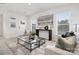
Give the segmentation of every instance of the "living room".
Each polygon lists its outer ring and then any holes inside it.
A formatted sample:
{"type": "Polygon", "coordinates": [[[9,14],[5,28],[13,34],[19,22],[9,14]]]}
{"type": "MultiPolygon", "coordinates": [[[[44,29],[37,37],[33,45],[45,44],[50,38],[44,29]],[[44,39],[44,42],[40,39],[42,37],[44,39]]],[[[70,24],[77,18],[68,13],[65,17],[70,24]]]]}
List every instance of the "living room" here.
{"type": "Polygon", "coordinates": [[[78,18],[79,13],[78,12],[79,8],[79,4],[73,3],[30,3],[32,4],[24,3],[1,3],[0,6],[0,47],[1,47],[0,51],[0,55],[73,55],[71,54],[76,55],[78,55],[79,53],[79,46],[78,44],[76,45],[76,41],[78,43],[79,35],[79,31],[78,26],[79,28],[78,24],[79,25],[78,21],[79,17],[78,18]],[[59,37],[63,36],[64,35],[65,38],[63,39],[67,38],[65,36],[68,36],[67,39],[71,39],[71,40],[67,42],[67,41],[65,42],[71,45],[66,45],[68,49],[65,49],[55,48],[56,43],[57,44],[59,37]],[[26,43],[28,40],[27,39],[30,39],[35,42],[32,43],[35,43],[32,45],[31,43],[26,43]],[[27,40],[22,41],[21,39],[25,39],[27,40]],[[38,38],[37,42],[34,40],[38,38]],[[34,48],[34,44],[37,45],[34,48]],[[70,37],[73,36],[74,36],[74,38],[70,37]],[[75,42],[75,43],[71,43],[71,42],[75,42]],[[77,46],[75,47],[73,47],[75,45],[77,46]],[[25,45],[22,45],[23,43],[25,45]],[[72,51],[73,49],[74,51],[74,52],[72,51]],[[22,44],[20,44],[21,42],[22,44]],[[31,44],[31,48],[30,46],[31,44]],[[33,49],[32,48],[33,45],[33,49]],[[66,35],[65,34],[66,32],[66,35]],[[73,40],[75,41],[72,41],[73,40]]]}

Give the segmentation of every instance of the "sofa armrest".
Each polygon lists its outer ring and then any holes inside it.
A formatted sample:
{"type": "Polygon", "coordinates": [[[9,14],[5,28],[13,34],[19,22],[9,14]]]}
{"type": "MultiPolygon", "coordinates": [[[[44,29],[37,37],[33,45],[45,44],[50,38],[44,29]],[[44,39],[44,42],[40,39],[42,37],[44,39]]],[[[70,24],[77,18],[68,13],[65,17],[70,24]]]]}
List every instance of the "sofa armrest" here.
{"type": "Polygon", "coordinates": [[[73,53],[63,50],[62,49],[51,46],[49,46],[45,48],[45,55],[73,55],[73,53]]]}

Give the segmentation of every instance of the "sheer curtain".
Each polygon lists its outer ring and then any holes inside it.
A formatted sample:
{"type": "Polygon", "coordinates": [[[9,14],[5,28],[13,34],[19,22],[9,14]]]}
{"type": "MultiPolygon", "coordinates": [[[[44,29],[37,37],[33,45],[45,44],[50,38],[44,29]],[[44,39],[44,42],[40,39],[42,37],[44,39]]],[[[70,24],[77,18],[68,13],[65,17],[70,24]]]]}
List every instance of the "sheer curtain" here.
{"type": "Polygon", "coordinates": [[[77,36],[79,36],[79,24],[73,24],[74,28],[73,28],[76,35],[77,36]]]}

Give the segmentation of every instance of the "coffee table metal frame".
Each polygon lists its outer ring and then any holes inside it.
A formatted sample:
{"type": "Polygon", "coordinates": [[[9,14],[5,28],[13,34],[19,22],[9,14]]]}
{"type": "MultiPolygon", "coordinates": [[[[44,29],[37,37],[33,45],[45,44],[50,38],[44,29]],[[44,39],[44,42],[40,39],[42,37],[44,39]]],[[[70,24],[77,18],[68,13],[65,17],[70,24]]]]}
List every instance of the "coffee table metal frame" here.
{"type": "Polygon", "coordinates": [[[40,47],[41,45],[45,44],[45,38],[41,38],[39,37],[39,40],[37,40],[36,42],[32,42],[33,40],[32,39],[29,39],[29,41],[28,42],[21,39],[21,38],[17,38],[17,44],[19,44],[29,50],[30,52],[35,49],[40,47]],[[24,42],[24,44],[21,44],[20,41],[24,42]],[[32,45],[34,44],[35,46],[34,48],[32,48],[33,47],[32,45]],[[30,47],[26,46],[29,45],[30,47]],[[32,42],[32,43],[31,42],[32,42]]]}

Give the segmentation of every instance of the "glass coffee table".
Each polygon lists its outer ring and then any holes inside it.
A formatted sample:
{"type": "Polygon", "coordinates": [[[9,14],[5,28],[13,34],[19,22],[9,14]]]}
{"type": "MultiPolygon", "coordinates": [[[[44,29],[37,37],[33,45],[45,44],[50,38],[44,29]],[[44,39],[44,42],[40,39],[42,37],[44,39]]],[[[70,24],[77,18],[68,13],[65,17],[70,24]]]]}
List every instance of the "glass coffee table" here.
{"type": "Polygon", "coordinates": [[[18,37],[17,39],[17,43],[26,48],[31,52],[33,50],[39,47],[45,43],[45,38],[38,37],[40,38],[36,39],[32,40],[34,39],[28,39],[30,38],[26,36],[24,37],[18,37]]]}

